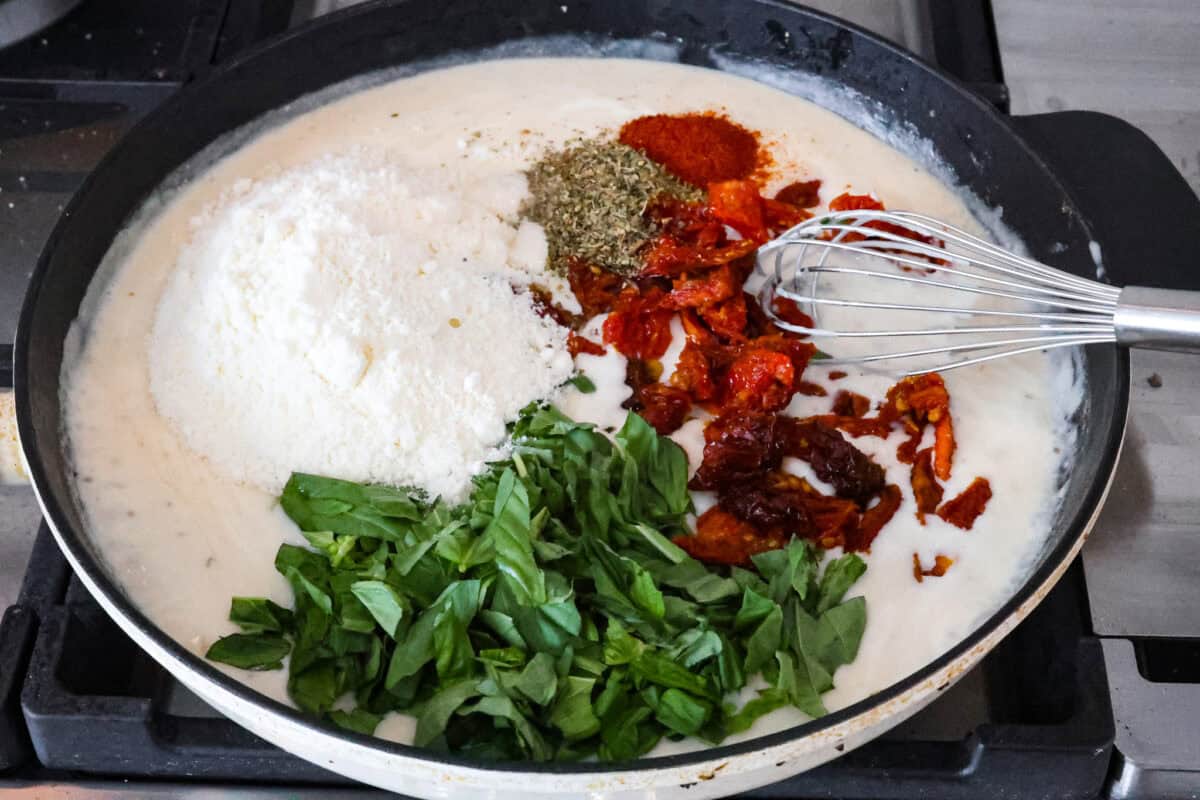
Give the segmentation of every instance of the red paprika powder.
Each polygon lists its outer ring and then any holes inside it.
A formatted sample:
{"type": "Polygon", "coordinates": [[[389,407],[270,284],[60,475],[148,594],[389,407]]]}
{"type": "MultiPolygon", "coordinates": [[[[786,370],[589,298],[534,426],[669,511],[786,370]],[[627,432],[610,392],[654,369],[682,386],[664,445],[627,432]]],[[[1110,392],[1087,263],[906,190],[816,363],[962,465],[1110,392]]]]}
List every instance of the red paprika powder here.
{"type": "Polygon", "coordinates": [[[691,113],[682,115],[650,115],[631,120],[621,127],[619,142],[640,151],[679,178],[699,188],[714,182],[749,178],[761,164],[757,134],[723,117],[712,113],[691,113]]]}

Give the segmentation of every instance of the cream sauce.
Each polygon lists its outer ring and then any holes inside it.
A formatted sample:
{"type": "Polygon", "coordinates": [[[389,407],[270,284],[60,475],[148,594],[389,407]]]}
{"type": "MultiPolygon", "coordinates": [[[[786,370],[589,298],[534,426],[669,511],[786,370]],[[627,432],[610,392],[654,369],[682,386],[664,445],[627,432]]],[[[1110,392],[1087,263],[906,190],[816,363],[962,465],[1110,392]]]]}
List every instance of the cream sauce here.
{"type": "MultiPolygon", "coordinates": [[[[199,174],[109,254],[114,278],[93,290],[94,315],[75,323],[83,348],[64,368],[67,432],[91,535],[127,595],[162,629],[201,656],[213,640],[236,629],[226,619],[231,595],[264,595],[289,605],[290,589],[271,567],[279,542],[304,543],[271,495],[225,478],[189,449],[156,411],[149,389],[146,345],[159,297],[189,231],[189,221],[228,185],[356,146],[388,150],[419,166],[461,162],[483,175],[510,173],[527,165],[547,145],[612,128],[635,116],[721,107],[772,143],[781,183],[820,177],[824,201],[846,190],[872,192],[892,208],[922,211],[968,229],[980,230],[959,196],[918,164],[830,111],[750,80],[674,64],[629,60],[523,59],[462,66],[404,79],[344,97],[270,129],[199,174]]],[[[855,440],[885,466],[904,494],[903,506],[874,544],[867,573],[851,593],[867,595],[869,620],[858,659],[839,670],[824,702],[833,710],[863,698],[937,658],[997,608],[1024,574],[1046,535],[1055,479],[1073,387],[1067,363],[1034,355],[947,374],[959,446],[946,497],[952,497],[978,475],[989,477],[996,498],[969,533],[933,518],[924,528],[915,520],[907,466],[896,464],[894,440],[855,440]],[[911,575],[914,551],[928,565],[939,552],[956,560],[947,576],[918,584],[911,575]]],[[[577,364],[598,386],[593,396],[565,390],[559,402],[566,412],[614,428],[622,419],[624,358],[612,351],[602,357],[581,356],[577,364]]],[[[834,384],[817,364],[804,377],[879,399],[895,377],[858,371],[834,384]]],[[[285,700],[285,672],[255,673],[228,668],[227,672],[269,696],[285,700]]],[[[674,434],[696,467],[704,439],[699,419],[674,434]]],[[[788,727],[804,716],[785,709],[763,719],[742,738],[788,727]]],[[[831,400],[798,396],[789,410],[800,415],[825,412],[831,400]]],[[[412,734],[409,720],[397,716],[381,725],[381,734],[404,741],[412,734]]],[[[659,753],[702,746],[689,741],[660,745],[659,753]]],[[[712,499],[696,496],[699,511],[712,499]]]]}

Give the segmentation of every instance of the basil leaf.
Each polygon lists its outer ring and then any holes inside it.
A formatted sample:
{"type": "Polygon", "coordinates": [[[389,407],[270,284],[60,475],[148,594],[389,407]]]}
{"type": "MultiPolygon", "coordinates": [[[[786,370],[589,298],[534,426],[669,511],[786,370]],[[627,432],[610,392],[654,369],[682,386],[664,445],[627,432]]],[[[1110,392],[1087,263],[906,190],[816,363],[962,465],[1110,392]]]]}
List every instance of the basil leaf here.
{"type": "Polygon", "coordinates": [[[402,541],[412,522],[422,519],[421,508],[407,493],[381,486],[366,486],[347,481],[294,472],[286,485],[280,498],[281,507],[302,530],[316,531],[327,530],[342,534],[397,541],[402,541]]]}
{"type": "Polygon", "coordinates": [[[240,668],[254,670],[273,670],[282,668],[282,659],[291,652],[291,644],[281,635],[266,633],[242,633],[228,635],[217,640],[207,651],[206,658],[240,668]]]}
{"type": "Polygon", "coordinates": [[[418,716],[414,742],[418,746],[426,746],[443,733],[450,718],[464,703],[479,695],[477,682],[473,680],[464,680],[445,685],[424,704],[418,716]]]}
{"type": "Polygon", "coordinates": [[[644,650],[630,664],[630,669],[633,674],[647,681],[664,687],[681,689],[696,695],[708,696],[714,693],[705,678],[689,670],[685,667],[651,650],[644,650]]]}
{"type": "Polygon", "coordinates": [[[721,652],[723,645],[721,637],[711,630],[696,628],[692,628],[684,631],[677,637],[671,652],[671,658],[689,669],[699,664],[718,656],[721,652]]]}
{"type": "Polygon", "coordinates": [[[547,653],[539,652],[525,666],[515,683],[515,688],[536,704],[544,706],[550,703],[554,698],[557,691],[557,678],[554,659],[547,653]]]}
{"type": "Polygon", "coordinates": [[[584,373],[579,372],[566,382],[570,384],[582,393],[589,394],[596,392],[596,387],[593,381],[584,373]]]}
{"type": "Polygon", "coordinates": [[[685,736],[696,735],[712,715],[713,707],[711,703],[694,697],[678,689],[670,688],[657,697],[652,706],[656,719],[671,731],[685,736]]]}
{"type": "Polygon", "coordinates": [[[355,709],[349,712],[338,710],[329,711],[329,717],[332,722],[342,728],[366,735],[372,735],[382,719],[381,715],[372,714],[362,709],[355,709]]]}
{"type": "Polygon", "coordinates": [[[535,608],[520,607],[514,610],[513,620],[522,638],[527,642],[529,647],[556,655],[561,654],[580,632],[582,624],[580,613],[572,601],[563,601],[544,604],[535,608]]]}
{"type": "Polygon", "coordinates": [[[288,682],[288,694],[300,708],[311,713],[322,714],[330,709],[340,693],[336,668],[333,659],[325,659],[312,665],[300,673],[292,672],[288,682]]]}
{"type": "Polygon", "coordinates": [[[407,603],[393,587],[382,581],[356,581],[351,586],[352,593],[363,605],[388,636],[394,638],[399,624],[406,615],[405,610],[407,603]]]}
{"type": "Polygon", "coordinates": [[[549,718],[550,723],[559,730],[567,741],[577,741],[588,738],[599,732],[601,724],[593,709],[591,697],[596,681],[592,678],[570,676],[566,678],[549,718]]]}
{"type": "Polygon", "coordinates": [[[512,469],[506,469],[502,474],[497,490],[492,521],[487,528],[484,535],[492,540],[496,556],[496,566],[509,581],[522,605],[538,605],[546,602],[544,575],[534,560],[531,533],[529,500],[527,491],[512,469]]]}
{"type": "Polygon", "coordinates": [[[735,617],[733,624],[734,631],[743,632],[755,628],[773,611],[778,608],[777,604],[751,589],[744,589],[742,603],[735,617]]]}
{"type": "Polygon", "coordinates": [[[550,760],[553,756],[553,751],[536,728],[525,715],[521,713],[508,697],[501,696],[483,697],[472,706],[460,708],[458,714],[479,713],[501,718],[507,720],[515,731],[527,756],[534,761],[550,760]]]}
{"type": "Polygon", "coordinates": [[[489,648],[480,650],[477,656],[480,661],[498,667],[509,669],[525,666],[526,660],[526,654],[521,648],[511,646],[503,648],[489,648]]]}
{"type": "Polygon", "coordinates": [[[794,539],[784,548],[753,555],[752,560],[762,576],[768,580],[768,594],[775,603],[782,605],[787,599],[789,593],[793,591],[803,600],[807,593],[809,583],[816,570],[817,564],[810,545],[802,540],[794,539]]]}
{"type": "Polygon", "coordinates": [[[688,561],[699,566],[704,569],[702,565],[690,558],[685,551],[666,537],[660,532],[643,523],[636,523],[630,527],[673,565],[688,561]]]}
{"type": "Polygon", "coordinates": [[[738,711],[724,720],[724,733],[730,734],[743,732],[750,729],[756,720],[764,715],[789,705],[791,701],[787,691],[772,687],[759,692],[757,697],[749,701],[738,711]]]}
{"type": "Polygon", "coordinates": [[[819,695],[833,684],[828,675],[822,672],[820,667],[805,659],[796,659],[785,650],[775,653],[779,669],[779,675],[776,688],[785,693],[791,703],[813,718],[824,716],[827,712],[819,695]]]}
{"type": "Polygon", "coordinates": [[[605,633],[603,654],[604,662],[610,666],[628,664],[634,661],[641,655],[645,648],[644,644],[629,634],[627,630],[617,620],[612,620],[605,633]]]}
{"type": "Polygon", "coordinates": [[[312,600],[325,614],[329,615],[333,613],[331,597],[302,573],[298,568],[288,566],[285,575],[297,589],[306,592],[312,600]]]}
{"type": "Polygon", "coordinates": [[[764,617],[746,642],[746,652],[745,671],[750,674],[760,671],[771,659],[780,646],[782,633],[783,613],[779,606],[773,606],[772,610],[764,617]]]}
{"type": "Polygon", "coordinates": [[[602,746],[600,752],[601,757],[611,760],[630,760],[645,753],[657,743],[659,737],[647,731],[644,723],[653,713],[652,709],[643,703],[629,706],[614,714],[611,720],[606,719],[601,729],[602,746]]]}
{"type": "Polygon", "coordinates": [[[839,603],[852,584],[857,581],[866,570],[868,565],[856,554],[850,553],[828,563],[820,581],[818,601],[815,610],[816,614],[821,614],[839,603]]]}
{"type": "Polygon", "coordinates": [[[831,674],[840,666],[852,662],[856,656],[866,624],[865,602],[862,597],[856,597],[831,608],[818,618],[813,618],[800,608],[796,610],[796,622],[799,650],[817,661],[831,674]]]}
{"type": "Polygon", "coordinates": [[[240,627],[244,633],[283,632],[290,632],[295,624],[292,612],[265,598],[233,597],[229,619],[240,627]]]}
{"type": "Polygon", "coordinates": [[[436,655],[434,640],[434,628],[439,615],[437,609],[429,609],[422,613],[413,626],[411,626],[403,643],[398,643],[394,651],[385,680],[385,686],[390,690],[402,679],[415,675],[423,666],[433,660],[436,655]]]}

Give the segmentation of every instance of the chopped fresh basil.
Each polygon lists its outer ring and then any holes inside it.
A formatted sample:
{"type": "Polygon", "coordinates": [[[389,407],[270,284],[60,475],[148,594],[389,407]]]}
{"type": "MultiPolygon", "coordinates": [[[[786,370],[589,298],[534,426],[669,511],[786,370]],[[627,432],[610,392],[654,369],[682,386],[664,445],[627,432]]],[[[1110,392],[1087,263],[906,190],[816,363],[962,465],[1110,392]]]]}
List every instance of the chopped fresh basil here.
{"type": "Polygon", "coordinates": [[[206,658],[236,667],[253,670],[273,670],[282,668],[282,659],[288,655],[292,647],[291,643],[281,635],[268,633],[230,634],[218,640],[207,650],[206,658]]]}
{"type": "Polygon", "coordinates": [[[594,383],[586,374],[580,372],[571,377],[567,382],[572,385],[580,392],[586,394],[590,394],[596,392],[596,387],[594,383]]]}
{"type": "Polygon", "coordinates": [[[695,736],[714,742],[749,727],[759,716],[789,704],[815,716],[825,712],[820,695],[832,687],[834,672],[856,656],[866,622],[865,601],[844,596],[866,567],[855,554],[831,560],[822,571],[822,551],[800,540],[753,558],[754,570],[708,566],[688,556],[673,538],[687,534],[685,519],[692,510],[684,451],[633,413],[611,438],[548,407],[534,405],[524,411],[512,427],[513,455],[478,476],[469,502],[456,507],[404,490],[294,474],[279,500],[310,546],[281,545],[274,564],[294,590],[291,611],[265,598],[234,597],[229,618],[243,630],[213,644],[208,658],[247,669],[279,669],[287,658],[289,694],[299,707],[345,729],[371,734],[385,714],[402,711],[417,718],[416,744],[479,758],[557,760],[637,758],[664,737],[695,736]],[[740,708],[728,703],[754,673],[763,673],[770,687],[740,708]]]}

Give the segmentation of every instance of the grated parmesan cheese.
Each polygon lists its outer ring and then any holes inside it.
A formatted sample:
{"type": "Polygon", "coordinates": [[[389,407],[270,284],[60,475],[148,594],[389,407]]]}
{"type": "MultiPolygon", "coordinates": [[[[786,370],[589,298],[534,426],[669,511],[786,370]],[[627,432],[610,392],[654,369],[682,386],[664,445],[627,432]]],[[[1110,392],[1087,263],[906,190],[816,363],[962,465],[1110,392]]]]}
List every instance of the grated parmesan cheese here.
{"type": "Polygon", "coordinates": [[[504,451],[505,425],[529,401],[551,395],[573,372],[564,331],[536,313],[529,295],[512,288],[545,279],[546,240],[538,226],[515,221],[527,188],[520,172],[472,178],[447,169],[410,169],[383,154],[361,151],[316,160],[258,181],[240,181],[192,221],[191,233],[159,302],[150,343],[150,385],[157,409],[192,448],[234,479],[277,493],[293,470],[419,488],[455,501],[467,494],[471,476],[504,451]]]}

